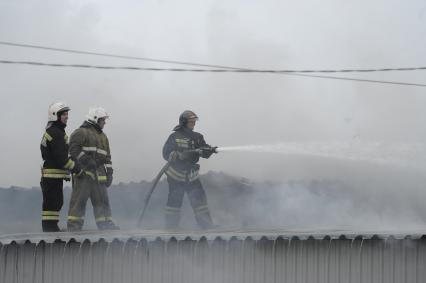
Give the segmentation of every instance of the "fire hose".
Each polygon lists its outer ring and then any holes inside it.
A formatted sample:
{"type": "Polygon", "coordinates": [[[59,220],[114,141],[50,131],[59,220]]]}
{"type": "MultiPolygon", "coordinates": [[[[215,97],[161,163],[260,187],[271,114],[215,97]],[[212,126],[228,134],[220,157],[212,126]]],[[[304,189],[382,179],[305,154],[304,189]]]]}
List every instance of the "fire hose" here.
{"type": "MultiPolygon", "coordinates": [[[[164,165],[155,178],[152,183],[152,185],[149,190],[144,200],[143,206],[139,215],[137,223],[137,227],[141,229],[142,222],[151,197],[158,183],[162,176],[167,170],[170,166],[173,160],[170,156],[168,162],[164,165]]],[[[200,147],[200,148],[188,150],[183,151],[183,153],[196,153],[200,155],[204,153],[217,153],[217,147],[200,147]]]]}

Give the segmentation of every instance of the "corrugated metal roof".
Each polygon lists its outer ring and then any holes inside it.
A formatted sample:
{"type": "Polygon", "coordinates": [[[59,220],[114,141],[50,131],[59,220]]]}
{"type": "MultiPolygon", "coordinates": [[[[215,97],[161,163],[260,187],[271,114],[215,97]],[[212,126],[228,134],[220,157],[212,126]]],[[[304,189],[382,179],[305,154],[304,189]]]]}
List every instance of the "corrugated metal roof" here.
{"type": "Polygon", "coordinates": [[[33,282],[40,283],[74,282],[109,283],[117,282],[190,283],[196,282],[211,283],[270,283],[275,282],[298,283],[346,283],[361,282],[376,283],[391,282],[395,283],[426,282],[426,239],[421,237],[424,233],[342,233],[344,231],[323,231],[316,233],[309,231],[210,231],[178,232],[174,233],[163,231],[117,231],[105,233],[87,231],[76,234],[59,233],[55,234],[32,234],[4,237],[0,246],[0,282],[15,283],[33,282]]]}
{"type": "Polygon", "coordinates": [[[56,241],[62,241],[67,242],[71,241],[82,242],[87,241],[96,242],[102,239],[107,242],[111,242],[115,240],[123,241],[132,240],[138,241],[141,240],[153,241],[159,239],[167,241],[173,238],[179,240],[189,239],[194,240],[204,239],[211,241],[216,239],[229,240],[232,238],[243,240],[249,238],[255,240],[265,238],[269,240],[274,240],[278,238],[287,239],[297,239],[301,240],[314,239],[320,240],[327,239],[348,239],[352,240],[357,238],[364,239],[369,239],[373,238],[382,239],[386,239],[390,238],[397,239],[418,239],[426,235],[426,230],[422,231],[361,231],[339,230],[310,230],[296,229],[294,230],[208,230],[186,231],[174,230],[176,231],[164,230],[131,230],[125,231],[121,230],[117,231],[83,231],[79,232],[39,233],[17,234],[0,236],[0,243],[4,245],[14,242],[19,243],[29,242],[37,244],[42,241],[48,243],[52,243],[56,241]]]}

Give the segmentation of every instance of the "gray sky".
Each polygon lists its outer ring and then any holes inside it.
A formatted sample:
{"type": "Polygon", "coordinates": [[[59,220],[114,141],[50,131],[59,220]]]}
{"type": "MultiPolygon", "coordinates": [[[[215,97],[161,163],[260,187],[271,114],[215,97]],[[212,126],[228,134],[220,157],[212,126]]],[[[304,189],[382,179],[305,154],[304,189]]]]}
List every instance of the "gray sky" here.
{"type": "MultiPolygon", "coordinates": [[[[110,140],[115,171],[114,183],[152,179],[164,162],[161,157],[161,148],[183,109],[192,109],[201,117],[196,129],[203,133],[210,144],[223,146],[315,141],[350,141],[355,136],[363,141],[410,142],[424,143],[426,139],[425,124],[426,88],[377,84],[262,74],[159,73],[135,71],[115,71],[0,65],[1,125],[0,145],[2,149],[0,186],[33,186],[39,183],[41,159],[39,145],[46,121],[48,104],[58,100],[65,101],[71,106],[68,134],[82,123],[89,106],[104,106],[111,115],[105,130],[110,140]]],[[[67,1],[1,0],[0,5],[0,40],[109,53],[253,68],[302,69],[364,68],[426,66],[426,3],[422,1],[340,1],[334,0],[300,1],[67,1]]],[[[315,158],[257,153],[224,153],[202,163],[202,171],[216,170],[253,178],[297,178],[317,176],[329,177],[352,173],[351,168],[355,166],[363,168],[363,164],[315,158]]],[[[167,67],[171,65],[0,46],[1,59],[87,64],[167,67]]],[[[361,78],[426,83],[425,71],[343,75],[361,78]]],[[[383,175],[394,171],[379,168],[383,175]]]]}

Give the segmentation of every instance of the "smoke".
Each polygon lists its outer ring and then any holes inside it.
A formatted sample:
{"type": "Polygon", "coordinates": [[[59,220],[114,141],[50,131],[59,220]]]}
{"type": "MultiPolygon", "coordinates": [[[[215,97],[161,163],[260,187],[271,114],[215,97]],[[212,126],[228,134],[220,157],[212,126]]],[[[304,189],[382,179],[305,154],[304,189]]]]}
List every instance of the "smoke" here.
{"type": "MultiPolygon", "coordinates": [[[[0,118],[3,122],[0,147],[6,149],[0,161],[1,173],[0,186],[33,186],[39,182],[41,162],[39,144],[46,122],[46,107],[56,100],[67,101],[72,109],[67,129],[68,135],[81,124],[89,107],[95,105],[106,107],[112,117],[104,129],[110,140],[115,183],[110,196],[114,215],[124,228],[133,226],[148,185],[140,180],[151,180],[163,164],[161,149],[182,111],[192,108],[201,118],[196,128],[211,145],[250,145],[241,147],[219,147],[220,154],[201,162],[202,172],[221,171],[227,174],[204,178],[212,213],[218,224],[231,227],[312,227],[316,225],[333,227],[347,225],[353,227],[423,225],[424,210],[419,202],[424,198],[425,143],[426,139],[424,107],[426,100],[423,89],[279,75],[252,74],[166,73],[49,68],[1,65],[3,103],[0,118]],[[242,176],[250,181],[225,176],[242,176]]],[[[0,31],[2,40],[100,52],[264,69],[321,69],[419,66],[420,62],[426,62],[424,2],[357,1],[349,4],[334,0],[289,2],[263,1],[246,3],[242,1],[193,1],[184,5],[170,1],[88,1],[48,1],[41,6],[37,0],[1,1],[0,6],[0,31]]],[[[0,46],[4,59],[84,64],[160,66],[146,63],[0,46]]],[[[11,198],[5,198],[2,225],[7,225],[12,218],[20,229],[38,229],[41,192],[11,192],[11,198]],[[32,210],[17,212],[14,206],[16,196],[21,206],[32,210]]],[[[162,227],[167,186],[162,182],[154,193],[146,225],[155,228],[162,227]]],[[[422,71],[368,74],[352,74],[358,78],[382,79],[425,83],[422,71]]],[[[186,199],[182,227],[195,228],[192,212],[186,199]]]]}
{"type": "MultiPolygon", "coordinates": [[[[328,231],[334,230],[363,231],[397,231],[418,230],[426,224],[426,208],[423,201],[425,196],[423,185],[426,181],[426,177],[409,171],[395,170],[390,174],[383,174],[373,167],[367,169],[373,173],[367,176],[363,171],[357,172],[356,168],[352,167],[352,176],[323,179],[307,178],[273,182],[269,181],[257,181],[247,178],[233,176],[224,173],[210,172],[201,176],[212,217],[219,230],[248,229],[253,230],[260,229],[328,231]]],[[[0,190],[0,230],[3,234],[40,232],[41,192],[39,188],[25,189],[10,188],[0,190]]],[[[144,182],[115,185],[108,189],[114,221],[124,230],[134,229],[145,197],[151,186],[150,182],[144,182]]],[[[161,180],[154,192],[147,208],[142,229],[163,230],[168,190],[167,181],[161,180]]],[[[180,229],[185,230],[194,230],[198,229],[188,198],[184,197],[180,229]]],[[[96,229],[92,208],[89,201],[86,208],[86,220],[84,229],[96,229]]],[[[70,194],[70,188],[65,188],[65,202],[61,214],[60,227],[65,226],[70,194]]]]}
{"type": "Polygon", "coordinates": [[[379,179],[314,179],[292,180],[277,183],[240,181],[239,186],[235,185],[232,188],[233,194],[227,193],[231,186],[224,184],[223,190],[217,188],[209,190],[210,201],[213,213],[219,223],[229,227],[242,227],[248,229],[271,229],[298,230],[302,229],[315,231],[319,230],[330,231],[336,229],[352,231],[393,231],[418,230],[426,224],[426,210],[422,203],[424,193],[421,184],[425,181],[423,177],[413,174],[404,174],[394,172],[396,176],[390,177],[384,180],[379,179]],[[218,194],[226,195],[219,198],[218,194]]]}
{"type": "MultiPolygon", "coordinates": [[[[67,101],[72,109],[67,130],[69,134],[81,124],[89,107],[95,105],[104,106],[112,116],[105,129],[110,139],[116,182],[150,180],[162,166],[161,148],[182,111],[186,109],[193,109],[201,118],[196,128],[212,145],[245,144],[265,144],[300,141],[345,141],[359,135],[364,140],[425,142],[424,91],[418,88],[366,84],[280,75],[181,73],[162,73],[50,68],[1,65],[3,101],[0,119],[13,122],[3,124],[0,146],[4,148],[13,147],[5,152],[0,164],[3,169],[0,180],[0,186],[32,186],[38,183],[41,159],[38,147],[46,120],[46,107],[55,100],[67,101]]],[[[337,0],[292,2],[263,1],[259,2],[226,1],[188,2],[185,6],[171,1],[83,1],[48,1],[42,5],[33,0],[20,1],[2,1],[0,5],[0,32],[3,36],[2,40],[110,53],[256,68],[316,69],[416,66],[425,60],[424,45],[424,4],[420,1],[405,3],[381,1],[358,1],[348,6],[337,0]],[[26,20],[17,24],[17,18],[26,20]]],[[[168,67],[174,66],[53,52],[0,46],[5,59],[84,64],[168,67]]],[[[224,156],[202,165],[207,170],[222,170],[235,175],[252,176],[250,156],[231,154],[232,158],[224,156]]],[[[423,72],[397,72],[382,74],[352,74],[357,77],[422,82],[423,72]]],[[[262,162],[261,167],[273,172],[275,162],[262,162]]],[[[268,174],[258,175],[264,179],[271,178],[268,174]]]]}

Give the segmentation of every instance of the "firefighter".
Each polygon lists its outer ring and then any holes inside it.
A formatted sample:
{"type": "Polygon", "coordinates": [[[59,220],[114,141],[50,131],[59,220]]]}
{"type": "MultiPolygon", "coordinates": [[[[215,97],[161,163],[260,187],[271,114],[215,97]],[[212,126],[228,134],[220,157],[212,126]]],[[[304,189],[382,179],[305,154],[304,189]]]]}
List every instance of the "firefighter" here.
{"type": "Polygon", "coordinates": [[[99,107],[90,109],[83,124],[73,132],[70,138],[70,154],[72,158],[81,164],[83,172],[80,176],[73,176],[73,188],[69,207],[67,227],[69,231],[80,231],[84,223],[84,219],[87,200],[90,198],[93,206],[96,223],[99,230],[114,230],[119,229],[112,220],[110,207],[107,189],[111,184],[113,180],[113,171],[109,143],[108,139],[103,131],[106,121],[109,117],[105,109],[99,107]]]}
{"type": "Polygon", "coordinates": [[[45,132],[42,138],[40,147],[42,157],[44,161],[42,168],[41,187],[43,196],[42,213],[42,230],[45,232],[59,232],[60,230],[58,226],[60,211],[63,205],[63,180],[70,181],[70,171],[77,174],[81,174],[81,169],[75,162],[68,157],[68,137],[65,131],[68,119],[68,111],[71,109],[64,103],[58,102],[50,105],[48,111],[48,121],[45,132]]]}
{"type": "Polygon", "coordinates": [[[217,147],[210,147],[205,141],[202,134],[193,131],[198,117],[194,112],[187,110],[182,113],[179,118],[179,124],[173,129],[174,133],[169,136],[163,148],[163,158],[169,161],[170,165],[166,171],[167,179],[169,186],[169,190],[168,199],[166,207],[166,216],[165,220],[167,228],[173,229],[178,227],[180,219],[181,208],[184,194],[186,192],[188,196],[195,215],[196,222],[201,228],[206,229],[213,227],[212,219],[209,210],[205,192],[199,179],[199,172],[200,166],[197,164],[200,157],[208,158],[215,152],[217,147]],[[196,150],[203,148],[208,150],[196,150]]]}

